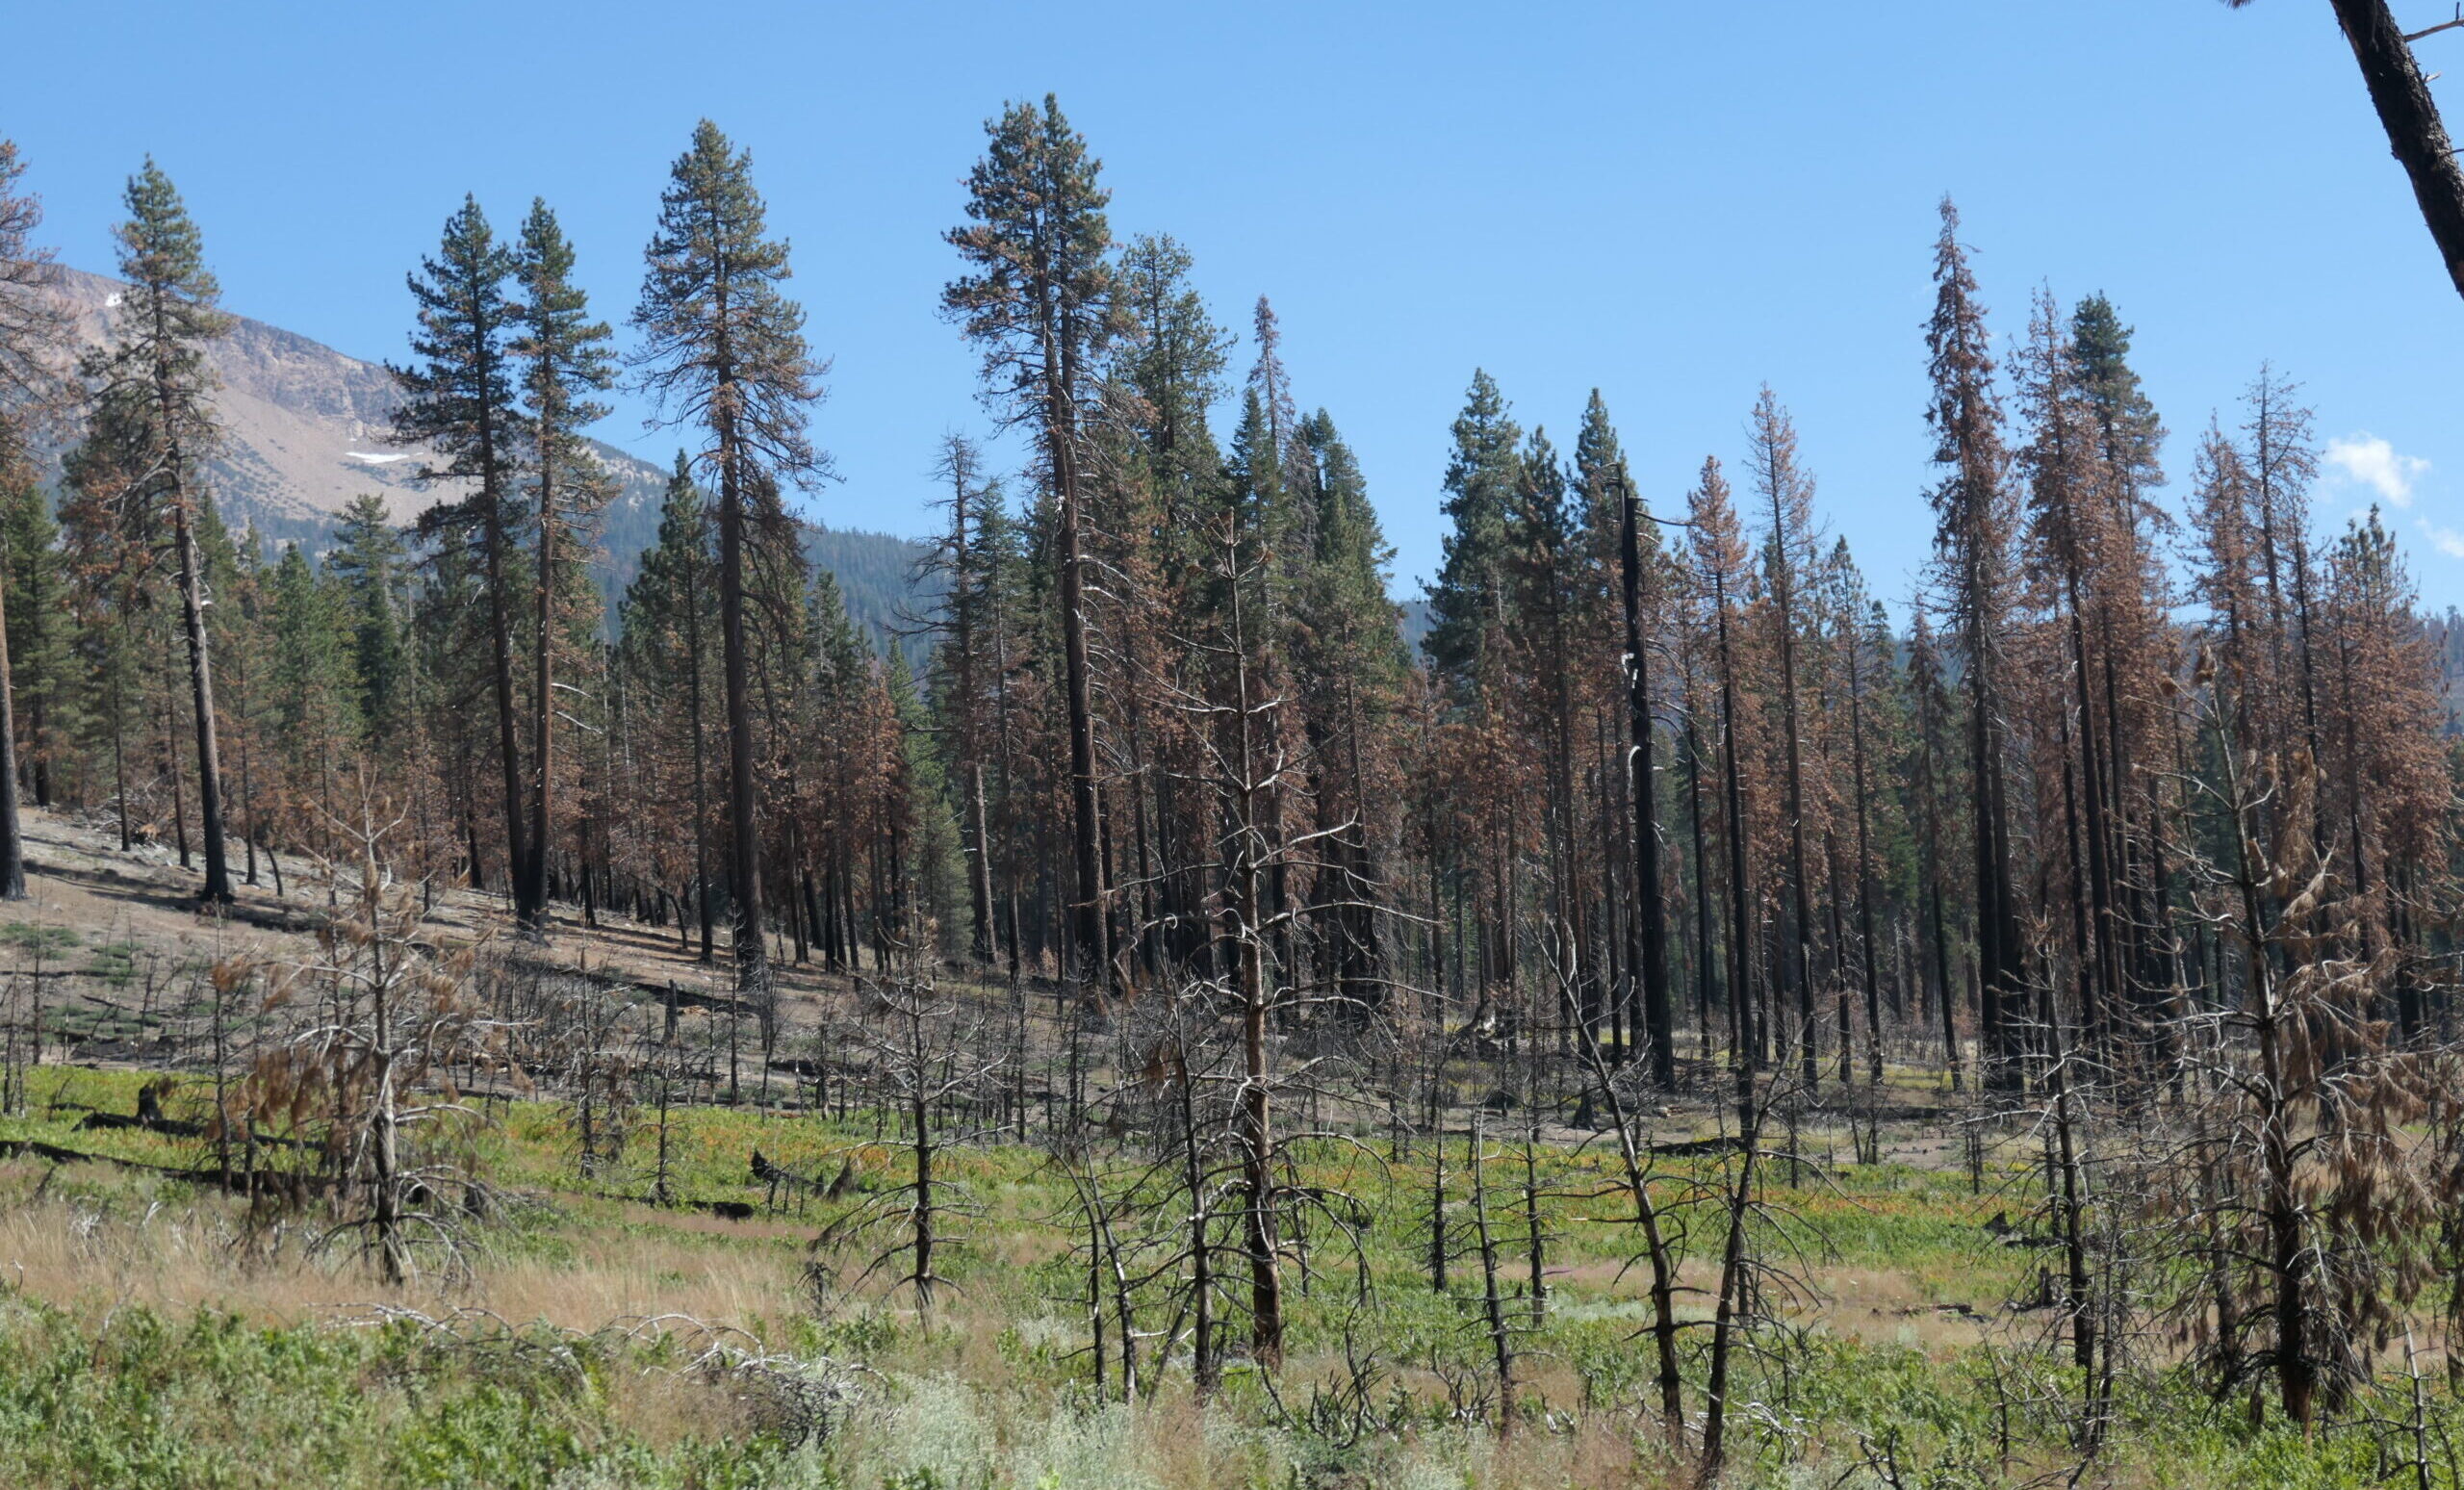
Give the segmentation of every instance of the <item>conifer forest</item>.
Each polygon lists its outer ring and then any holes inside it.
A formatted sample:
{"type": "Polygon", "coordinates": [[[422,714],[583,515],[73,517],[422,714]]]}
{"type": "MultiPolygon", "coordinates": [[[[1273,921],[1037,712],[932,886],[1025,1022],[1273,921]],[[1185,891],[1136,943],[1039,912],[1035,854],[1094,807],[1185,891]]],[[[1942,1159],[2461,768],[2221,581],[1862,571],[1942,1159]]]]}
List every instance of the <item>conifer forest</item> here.
{"type": "MultiPolygon", "coordinates": [[[[47,237],[39,159],[0,143],[0,1482],[37,1486],[2464,1486],[2464,632],[2421,600],[2395,518],[2318,499],[2327,443],[2297,369],[2262,363],[2197,408],[2158,408],[2133,359],[2163,310],[1997,276],[1947,195],[1905,234],[1931,298],[1873,359],[1923,369],[1927,484],[1886,501],[1932,541],[1915,573],[1863,567],[1779,386],[1711,428],[1519,402],[1466,346],[1460,407],[1426,411],[1443,491],[1375,490],[1270,303],[1210,303],[1193,243],[1121,230],[1100,148],[1045,94],[999,106],[932,243],[942,333],[976,359],[979,394],[932,450],[936,526],[897,566],[829,563],[832,350],[806,314],[844,289],[796,274],[748,141],[706,119],[680,141],[638,244],[570,240],[551,201],[438,201],[438,236],[403,244],[374,455],[416,495],[278,523],[238,490],[216,231],[153,158],[132,161],[108,246],[47,237]],[[605,439],[615,399],[641,399],[671,463],[627,523],[605,439]],[[1406,591],[1379,514],[1440,504],[1444,547],[1424,593],[1406,591]],[[640,249],[637,295],[593,299],[576,268],[640,249]],[[1638,477],[1644,445],[1681,448],[1690,483],[1638,477]],[[108,269],[108,301],[68,295],[68,257],[108,269]]],[[[2464,183],[2429,87],[2451,22],[2406,34],[2378,0],[2331,0],[2386,159],[2350,164],[2405,203],[2464,295],[2464,183]]]]}

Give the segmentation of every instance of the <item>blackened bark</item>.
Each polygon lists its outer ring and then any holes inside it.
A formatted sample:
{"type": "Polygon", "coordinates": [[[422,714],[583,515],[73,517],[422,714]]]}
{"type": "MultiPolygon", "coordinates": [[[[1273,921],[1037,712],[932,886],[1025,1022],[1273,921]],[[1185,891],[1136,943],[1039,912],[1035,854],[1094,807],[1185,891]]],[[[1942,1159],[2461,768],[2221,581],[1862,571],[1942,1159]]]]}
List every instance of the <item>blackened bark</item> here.
{"type": "Polygon", "coordinates": [[[200,898],[207,903],[229,903],[234,897],[225,850],[217,728],[203,604],[201,568],[184,497],[175,497],[172,505],[179,569],[178,585],[181,594],[199,768],[199,805],[205,861],[205,880],[200,898]]]}
{"type": "Polygon", "coordinates": [[[1626,635],[1629,725],[1630,730],[1630,781],[1634,829],[1634,864],[1636,906],[1640,921],[1641,978],[1646,1034],[1654,1079],[1665,1088],[1674,1084],[1673,1035],[1656,807],[1653,718],[1644,624],[1639,500],[1630,487],[1624,491],[1622,532],[1623,603],[1626,635]]]}
{"type": "Polygon", "coordinates": [[[540,442],[538,565],[537,589],[534,747],[536,788],[532,803],[533,815],[526,854],[517,870],[517,912],[526,912],[526,929],[544,937],[547,925],[546,914],[549,843],[552,814],[552,659],[554,552],[556,528],[553,442],[544,435],[540,442]]]}
{"type": "Polygon", "coordinates": [[[0,900],[21,900],[27,896],[19,812],[13,689],[4,604],[0,604],[0,900]]]}
{"type": "Polygon", "coordinates": [[[2395,156],[2406,170],[2425,219],[2458,294],[2464,295],[2464,174],[2413,50],[2385,0],[2332,0],[2336,13],[2356,59],[2395,156]]]}

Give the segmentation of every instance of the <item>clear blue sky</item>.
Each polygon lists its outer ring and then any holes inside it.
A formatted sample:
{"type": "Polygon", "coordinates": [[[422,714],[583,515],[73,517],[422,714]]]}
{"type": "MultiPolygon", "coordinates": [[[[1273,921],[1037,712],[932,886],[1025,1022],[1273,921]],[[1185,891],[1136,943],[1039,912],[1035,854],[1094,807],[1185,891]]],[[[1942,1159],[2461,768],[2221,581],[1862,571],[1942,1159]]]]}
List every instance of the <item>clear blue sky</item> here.
{"type": "MultiPolygon", "coordinates": [[[[2109,293],[2139,332],[2137,360],[2170,427],[2178,501],[2193,435],[2270,358],[2306,384],[2323,441],[2343,441],[2316,499],[2323,522],[2386,497],[2427,603],[2464,604],[2464,322],[2324,0],[2265,0],[2240,13],[2209,0],[1889,0],[1889,4],[948,5],[108,5],[16,6],[0,129],[21,141],[66,261],[103,269],[118,184],[150,149],[186,193],[232,307],[367,357],[400,356],[410,312],[401,278],[468,190],[508,229],[536,193],[558,207],[603,310],[629,311],[664,171],[705,113],[752,150],[776,228],[790,237],[813,341],[836,364],[815,430],[846,476],[808,506],[830,525],[920,532],[933,443],[947,428],[983,429],[970,355],[934,310],[983,120],[1008,99],[1054,90],[1105,162],[1116,234],[1168,230],[1190,246],[1219,319],[1244,326],[1256,295],[1273,297],[1301,401],[1327,407],[1361,456],[1410,592],[1437,564],[1446,428],[1476,365],[1498,375],[1519,417],[1569,442],[1587,389],[1603,388],[1652,498],[1674,502],[1705,452],[1734,458],[1757,385],[1768,379],[1796,415],[1826,514],[1886,594],[1903,597],[1927,552],[1921,325],[1937,197],[1958,196],[2000,332],[2018,333],[2033,288],[2109,293]]],[[[655,458],[674,447],[629,405],[598,432],[655,458]]],[[[2425,42],[2430,64],[2464,74],[2464,32],[2425,42]]],[[[2408,24],[2446,18],[2447,0],[2398,0],[2408,24]]]]}

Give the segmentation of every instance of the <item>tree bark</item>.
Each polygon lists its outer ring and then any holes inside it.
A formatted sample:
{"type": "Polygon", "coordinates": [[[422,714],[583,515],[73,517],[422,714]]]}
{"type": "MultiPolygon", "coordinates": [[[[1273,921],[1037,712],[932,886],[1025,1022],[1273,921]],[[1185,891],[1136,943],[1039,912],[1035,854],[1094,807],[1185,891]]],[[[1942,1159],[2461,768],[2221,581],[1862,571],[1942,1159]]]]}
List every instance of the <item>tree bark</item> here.
{"type": "MultiPolygon", "coordinates": [[[[1857,802],[1857,866],[1861,975],[1869,1044],[1868,1063],[1869,1083],[1878,1092],[1884,1082],[1881,1011],[1877,976],[1878,948],[1873,905],[1873,871],[1862,706],[1864,684],[1860,660],[1861,642],[1852,621],[1848,630],[1850,729],[1854,786],[1857,802]]],[[[1843,1043],[1842,1064],[1846,1066],[1847,1054],[1843,1043]]]]}
{"type": "Polygon", "coordinates": [[[534,746],[536,785],[527,853],[520,868],[516,898],[518,909],[526,909],[526,929],[544,938],[547,927],[547,872],[552,807],[552,660],[554,557],[556,527],[553,440],[544,428],[540,436],[539,512],[535,681],[536,698],[534,746]]]}
{"type": "Polygon", "coordinates": [[[2455,289],[2464,295],[2464,174],[2413,50],[2385,0],[2331,0],[2396,157],[2407,172],[2424,218],[2455,289]]]}
{"type": "Polygon", "coordinates": [[[768,989],[769,969],[761,917],[748,653],[743,606],[742,482],[732,460],[723,457],[720,512],[721,567],[720,586],[725,700],[729,743],[732,870],[730,891],[738,992],[759,994],[768,989]]]}
{"type": "Polygon", "coordinates": [[[1665,1089],[1674,1085],[1673,1032],[1656,819],[1653,715],[1644,625],[1639,498],[1630,487],[1622,489],[1622,570],[1630,754],[1629,758],[1632,818],[1636,907],[1639,919],[1644,1022],[1654,1080],[1665,1089]]]}
{"type": "Polygon", "coordinates": [[[19,809],[13,707],[13,682],[11,668],[4,600],[0,600],[0,900],[21,900],[27,897],[19,809]]]}
{"type": "Polygon", "coordinates": [[[172,506],[178,559],[178,586],[181,594],[199,768],[198,794],[205,861],[205,880],[200,898],[207,903],[229,903],[234,897],[225,848],[216,719],[198,558],[185,497],[175,495],[172,506]]]}
{"type": "Polygon", "coordinates": [[[1075,975],[1093,988],[1107,981],[1110,963],[1088,646],[1084,617],[1082,516],[1078,483],[1074,393],[1076,352],[1074,336],[1063,329],[1047,335],[1060,343],[1059,355],[1046,355],[1046,441],[1060,511],[1060,592],[1069,735],[1075,884],[1073,906],[1075,975]]]}
{"type": "Polygon", "coordinates": [[[1811,987],[1812,931],[1805,830],[1802,754],[1796,677],[1792,559],[1787,552],[1788,538],[1777,472],[1771,475],[1773,526],[1772,590],[1775,606],[1785,755],[1785,802],[1789,832],[1789,873],[1793,917],[1790,959],[1782,970],[1795,981],[1801,1073],[1810,1087],[1818,1082],[1818,1029],[1814,991],[1811,987]]]}
{"type": "Polygon", "coordinates": [[[228,903],[234,898],[225,856],[218,760],[208,641],[205,629],[201,575],[192,525],[177,411],[173,407],[172,376],[163,288],[152,290],[155,343],[154,395],[166,443],[165,463],[174,532],[177,584],[181,597],[199,763],[199,800],[206,862],[201,900],[213,904],[228,903]]]}

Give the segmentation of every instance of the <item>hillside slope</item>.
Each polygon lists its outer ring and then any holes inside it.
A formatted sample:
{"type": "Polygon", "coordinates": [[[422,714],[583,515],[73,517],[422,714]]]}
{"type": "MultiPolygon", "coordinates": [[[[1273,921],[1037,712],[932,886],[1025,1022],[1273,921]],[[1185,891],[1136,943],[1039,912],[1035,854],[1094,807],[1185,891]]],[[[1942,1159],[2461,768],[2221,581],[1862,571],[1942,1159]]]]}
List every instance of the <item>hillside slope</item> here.
{"type": "MultiPolygon", "coordinates": [[[[390,443],[391,420],[399,397],[386,369],[264,321],[235,316],[232,332],[208,354],[222,385],[216,401],[226,438],[210,473],[217,501],[234,529],[253,524],[270,543],[298,542],[312,551],[325,544],[333,517],[354,497],[372,492],[383,498],[395,522],[407,523],[427,506],[456,495],[457,483],[417,484],[421,453],[390,443]]],[[[807,536],[808,554],[835,574],[857,621],[886,635],[900,613],[913,611],[929,600],[914,577],[921,547],[909,540],[873,532],[817,529],[807,536]]],[[[612,601],[635,571],[640,552],[654,540],[667,469],[596,440],[593,449],[618,487],[601,522],[602,554],[595,567],[603,592],[612,601]]],[[[122,286],[116,279],[64,269],[61,287],[85,345],[99,345],[122,286]]]]}

